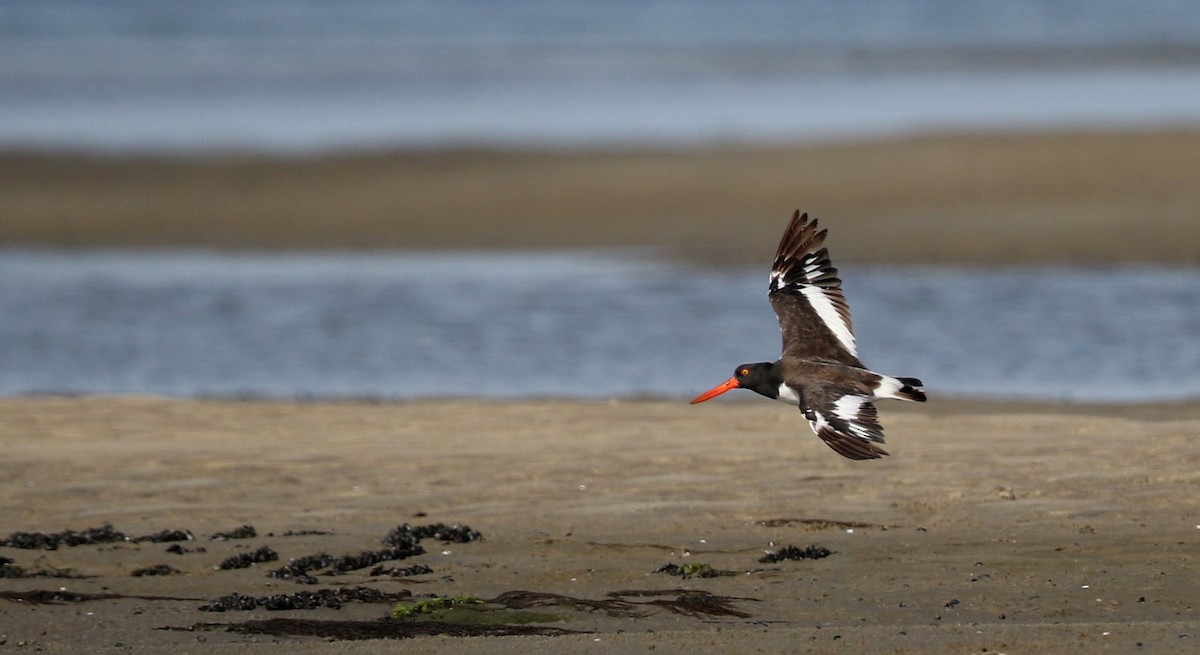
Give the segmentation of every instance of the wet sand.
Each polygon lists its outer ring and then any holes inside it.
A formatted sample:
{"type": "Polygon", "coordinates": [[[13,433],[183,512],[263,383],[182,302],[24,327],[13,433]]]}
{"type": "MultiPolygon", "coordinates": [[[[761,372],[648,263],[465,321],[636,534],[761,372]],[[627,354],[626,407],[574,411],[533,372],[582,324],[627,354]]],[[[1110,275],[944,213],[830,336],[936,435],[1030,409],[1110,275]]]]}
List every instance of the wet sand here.
{"type": "Polygon", "coordinates": [[[885,403],[881,408],[892,457],[870,462],[845,461],[819,442],[794,410],[763,400],[725,400],[692,407],[681,401],[420,401],[394,404],[207,401],[101,397],[0,399],[0,539],[18,532],[57,533],[109,525],[131,537],[186,529],[195,539],[181,542],[121,541],[43,550],[0,547],[0,555],[29,573],[85,576],[0,578],[0,644],[45,652],[395,652],[398,647],[426,653],[694,652],[847,653],[1194,653],[1200,630],[1200,404],[1099,407],[961,402],[885,403]],[[434,618],[465,621],[467,627],[428,623],[427,632],[480,631],[482,622],[573,632],[554,636],[414,636],[408,639],[339,640],[381,627],[411,635],[412,623],[382,624],[393,603],[344,601],[342,608],[206,612],[198,609],[232,593],[253,597],[358,587],[399,595],[479,598],[484,611],[448,610],[434,618]],[[387,532],[405,523],[466,525],[484,538],[463,543],[421,538],[422,554],[328,575],[314,569],[315,586],[266,576],[295,558],[322,553],[340,557],[378,551],[387,532]],[[764,553],[816,545],[833,551],[826,557],[763,563],[764,553]],[[280,559],[230,571],[215,568],[229,557],[257,552],[265,545],[280,559]],[[257,537],[216,541],[209,536],[249,524],[257,537]],[[669,564],[695,566],[689,578],[655,572],[669,564]],[[133,576],[134,570],[165,564],[176,574],[133,576]],[[433,571],[392,578],[389,571],[420,564],[433,571]],[[62,590],[52,603],[31,590],[62,590]],[[701,577],[704,566],[731,574],[701,577]],[[90,600],[68,594],[122,595],[90,600]]]}
{"type": "Polygon", "coordinates": [[[655,249],[701,262],[760,264],[771,256],[781,228],[794,208],[808,211],[834,229],[832,245],[838,261],[992,264],[1031,262],[1061,264],[1124,262],[1200,264],[1200,130],[1005,134],[946,134],[820,145],[720,146],[669,149],[640,146],[587,151],[458,149],[446,151],[330,153],[288,159],[249,154],[182,157],[111,157],[74,154],[0,153],[0,244],[56,246],[186,246],[231,248],[368,248],[409,249],[634,247],[655,249]]]}

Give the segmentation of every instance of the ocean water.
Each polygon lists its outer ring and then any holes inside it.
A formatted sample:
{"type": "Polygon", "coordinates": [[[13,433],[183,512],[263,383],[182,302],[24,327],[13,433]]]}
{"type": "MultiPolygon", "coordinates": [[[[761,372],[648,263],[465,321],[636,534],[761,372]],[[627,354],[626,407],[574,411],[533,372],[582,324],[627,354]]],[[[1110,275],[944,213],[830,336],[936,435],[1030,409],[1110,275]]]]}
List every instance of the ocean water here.
{"type": "Polygon", "coordinates": [[[619,0],[601,3],[508,0],[441,2],[358,0],[330,3],[295,0],[211,0],[200,3],[69,0],[8,0],[0,4],[0,147],[160,150],[230,148],[293,151],[355,147],[431,146],[466,143],[566,145],[649,141],[675,143],[822,139],[940,129],[1135,126],[1197,122],[1200,115],[1200,3],[1171,0],[1007,0],[854,0],[846,2],[791,1],[619,0]]]}
{"type": "MultiPolygon", "coordinates": [[[[648,395],[686,399],[724,380],[737,364],[776,359],[780,348],[777,324],[766,299],[767,271],[696,269],[622,252],[317,254],[0,250],[0,395],[123,393],[284,398],[362,397],[400,399],[439,396],[509,398],[554,396],[596,399],[648,395]]],[[[843,266],[841,271],[863,360],[881,373],[921,377],[933,396],[1113,402],[1200,398],[1200,268],[972,269],[843,266]]]]}

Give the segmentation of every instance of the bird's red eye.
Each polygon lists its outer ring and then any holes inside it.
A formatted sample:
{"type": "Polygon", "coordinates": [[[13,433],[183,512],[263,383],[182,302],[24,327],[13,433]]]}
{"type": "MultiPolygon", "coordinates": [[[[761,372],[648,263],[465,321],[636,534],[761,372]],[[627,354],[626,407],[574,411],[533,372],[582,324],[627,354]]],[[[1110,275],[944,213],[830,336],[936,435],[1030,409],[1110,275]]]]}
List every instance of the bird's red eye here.
{"type": "Polygon", "coordinates": [[[741,375],[748,375],[749,371],[748,369],[744,368],[739,371],[740,376],[741,375]]]}

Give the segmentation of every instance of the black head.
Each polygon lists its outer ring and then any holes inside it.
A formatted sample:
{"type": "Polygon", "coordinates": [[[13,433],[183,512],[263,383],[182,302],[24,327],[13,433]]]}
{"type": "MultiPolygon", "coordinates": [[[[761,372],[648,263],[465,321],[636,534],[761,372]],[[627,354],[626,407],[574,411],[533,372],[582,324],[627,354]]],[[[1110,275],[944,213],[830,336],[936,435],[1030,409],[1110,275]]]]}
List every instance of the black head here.
{"type": "Polygon", "coordinates": [[[691,401],[692,404],[702,402],[722,394],[732,389],[742,388],[751,390],[771,398],[777,397],[779,382],[772,363],[766,362],[741,364],[736,368],[732,377],[725,382],[702,394],[691,401]]]}

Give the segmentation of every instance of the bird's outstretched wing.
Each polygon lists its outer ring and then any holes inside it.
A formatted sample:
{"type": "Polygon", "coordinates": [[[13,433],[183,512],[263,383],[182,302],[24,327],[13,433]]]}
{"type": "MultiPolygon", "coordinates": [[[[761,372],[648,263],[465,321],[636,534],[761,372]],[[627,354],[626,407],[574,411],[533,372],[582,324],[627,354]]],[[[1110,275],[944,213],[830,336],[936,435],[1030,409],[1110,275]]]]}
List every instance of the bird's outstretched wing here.
{"type": "Polygon", "coordinates": [[[839,362],[862,367],[857,355],[849,308],[842,291],[836,268],[832,266],[827,249],[822,246],[828,230],[817,231],[817,220],[808,221],[808,217],[796,210],[781,239],[770,276],[769,299],[779,320],[783,343],[783,356],[804,359],[820,359],[839,362]]]}
{"type": "Polygon", "coordinates": [[[808,394],[809,403],[806,413],[813,431],[832,449],[843,456],[853,460],[876,459],[889,454],[877,444],[885,442],[875,407],[868,396],[831,389],[821,394],[808,394]]]}

